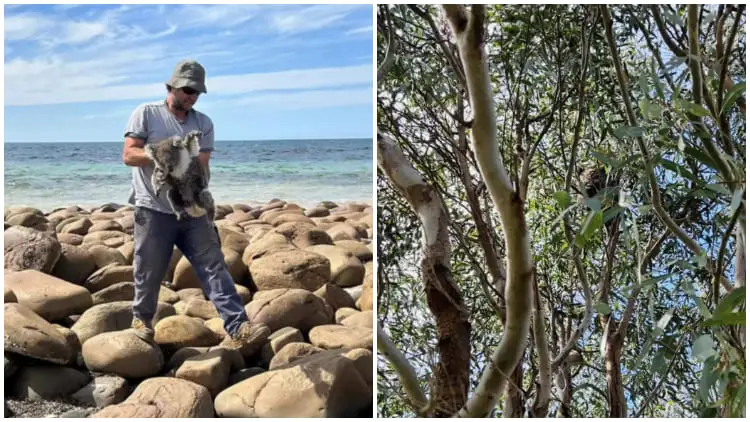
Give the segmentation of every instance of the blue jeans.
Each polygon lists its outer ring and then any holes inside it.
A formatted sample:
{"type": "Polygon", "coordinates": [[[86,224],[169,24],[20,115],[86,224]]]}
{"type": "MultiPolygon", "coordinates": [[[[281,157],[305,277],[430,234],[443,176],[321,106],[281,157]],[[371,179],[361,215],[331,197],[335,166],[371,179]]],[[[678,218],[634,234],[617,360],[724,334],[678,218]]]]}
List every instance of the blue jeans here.
{"type": "Polygon", "coordinates": [[[159,289],[168,269],[175,244],[190,262],[200,281],[205,296],[211,300],[224,322],[224,329],[231,335],[235,334],[243,322],[248,320],[242,301],[236,290],[233,279],[227,269],[222,252],[218,234],[212,222],[205,216],[198,218],[185,217],[178,221],[174,215],[162,213],[143,207],[136,207],[134,215],[134,266],[135,296],[132,308],[134,316],[148,323],[152,321],[157,308],[159,289]]]}

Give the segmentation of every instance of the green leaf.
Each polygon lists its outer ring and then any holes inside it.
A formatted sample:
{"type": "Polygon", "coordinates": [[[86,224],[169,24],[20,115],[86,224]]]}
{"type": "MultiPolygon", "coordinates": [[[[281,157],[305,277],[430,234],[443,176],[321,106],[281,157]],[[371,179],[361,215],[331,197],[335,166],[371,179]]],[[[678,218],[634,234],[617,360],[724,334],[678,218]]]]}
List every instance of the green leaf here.
{"type": "Polygon", "coordinates": [[[645,95],[647,95],[649,91],[648,86],[648,79],[647,75],[641,73],[638,77],[638,83],[642,93],[645,95]]]}
{"type": "MultiPolygon", "coordinates": [[[[704,319],[708,319],[711,317],[711,313],[701,298],[696,295],[694,287],[692,283],[687,279],[683,279],[682,283],[682,287],[686,294],[693,300],[697,303],[699,312],[704,319]]],[[[680,266],[684,265],[684,268],[689,269],[695,269],[694,267],[684,261],[680,260],[675,263],[680,266]]]]}
{"type": "Polygon", "coordinates": [[[564,209],[570,205],[572,201],[570,194],[566,191],[556,191],[553,196],[557,202],[560,207],[564,209]]]}
{"type": "Polygon", "coordinates": [[[653,56],[651,59],[651,76],[655,83],[656,92],[659,99],[664,100],[665,97],[662,85],[657,75],[657,65],[656,61],[653,56]]]}
{"type": "Polygon", "coordinates": [[[651,120],[655,120],[661,118],[661,108],[658,104],[652,103],[646,99],[642,99],[639,103],[640,108],[642,113],[647,119],[651,120]]]}
{"type": "Polygon", "coordinates": [[[597,302],[594,306],[598,313],[604,315],[608,315],[612,312],[611,311],[610,307],[606,304],[602,302],[597,302]]]}
{"type": "Polygon", "coordinates": [[[714,370],[714,364],[709,365],[708,362],[703,368],[701,375],[701,378],[699,386],[699,396],[703,401],[708,402],[710,401],[710,390],[716,382],[720,374],[714,370]]]}
{"type": "Polygon", "coordinates": [[[705,185],[705,187],[710,190],[723,195],[729,196],[732,194],[731,193],[727,187],[722,184],[709,184],[705,185]]]}
{"type": "Polygon", "coordinates": [[[716,316],[704,322],[702,325],[707,326],[718,326],[741,325],[746,325],[746,314],[745,310],[740,312],[727,312],[716,316]]]}
{"type": "Polygon", "coordinates": [[[679,108],[687,112],[699,117],[704,117],[712,115],[708,110],[701,105],[697,104],[678,98],[675,101],[679,108]]]}
{"type": "Polygon", "coordinates": [[[712,346],[714,346],[712,337],[708,334],[704,334],[695,340],[692,347],[692,356],[700,362],[704,362],[710,357],[715,355],[716,353],[712,346]]]}
{"type": "Polygon", "coordinates": [[[636,137],[642,136],[644,133],[644,128],[639,126],[621,126],[613,131],[613,133],[617,138],[636,137]]]}
{"type": "Polygon", "coordinates": [[[618,205],[609,208],[603,212],[603,223],[606,223],[614,218],[626,209],[618,205]]]}
{"type": "Polygon", "coordinates": [[[670,309],[662,316],[653,329],[649,337],[643,347],[642,351],[636,359],[635,365],[637,366],[642,359],[647,355],[654,341],[658,339],[664,332],[664,329],[672,318],[674,311],[673,309],[670,309]]]}
{"type": "Polygon", "coordinates": [[[699,267],[702,268],[706,268],[708,263],[707,260],[707,256],[703,253],[700,255],[696,256],[696,261],[699,267]]]}
{"type": "Polygon", "coordinates": [[[618,165],[616,161],[609,157],[603,154],[596,151],[591,151],[591,155],[599,161],[611,167],[618,167],[618,165]]]}
{"type": "Polygon", "coordinates": [[[742,303],[744,303],[746,299],[746,286],[742,286],[734,289],[721,300],[718,305],[713,315],[725,314],[724,313],[730,312],[736,307],[742,303]]]}
{"type": "Polygon", "coordinates": [[[641,288],[647,288],[652,286],[656,284],[661,281],[665,280],[675,275],[675,273],[670,273],[664,275],[647,279],[643,281],[640,285],[641,288]]]}
{"type": "Polygon", "coordinates": [[[683,176],[695,182],[699,182],[698,178],[684,166],[667,159],[661,158],[659,160],[659,164],[681,176],[683,176]]]}
{"type": "Polygon", "coordinates": [[[566,214],[575,208],[576,204],[572,204],[567,208],[557,217],[552,221],[551,226],[553,227],[557,225],[563,218],[566,214]]]}
{"type": "Polygon", "coordinates": [[[660,319],[657,323],[657,327],[663,332],[668,324],[672,318],[674,313],[674,309],[669,309],[660,319]]]}
{"type": "Polygon", "coordinates": [[[724,114],[737,100],[741,96],[746,92],[746,83],[742,82],[735,85],[727,92],[721,110],[721,114],[724,114]]]}
{"type": "Polygon", "coordinates": [[[663,349],[659,349],[661,350],[657,351],[652,362],[651,371],[656,374],[662,374],[666,369],[667,365],[663,349]]]}
{"type": "Polygon", "coordinates": [[[587,198],[584,202],[587,207],[593,211],[597,211],[601,210],[602,205],[600,200],[596,198],[587,198]]]}
{"type": "Polygon", "coordinates": [[[698,148],[687,146],[684,151],[687,155],[693,158],[715,170],[718,170],[718,167],[710,156],[702,148],[698,148]]]}
{"type": "Polygon", "coordinates": [[[580,235],[576,237],[576,245],[582,248],[587,240],[591,238],[591,237],[598,229],[602,227],[603,223],[602,211],[594,211],[592,210],[587,217],[581,229],[580,235]]]}
{"type": "Polygon", "coordinates": [[[734,193],[732,201],[730,205],[730,215],[734,215],[734,214],[740,205],[743,199],[743,192],[740,188],[734,192],[734,193]]]}

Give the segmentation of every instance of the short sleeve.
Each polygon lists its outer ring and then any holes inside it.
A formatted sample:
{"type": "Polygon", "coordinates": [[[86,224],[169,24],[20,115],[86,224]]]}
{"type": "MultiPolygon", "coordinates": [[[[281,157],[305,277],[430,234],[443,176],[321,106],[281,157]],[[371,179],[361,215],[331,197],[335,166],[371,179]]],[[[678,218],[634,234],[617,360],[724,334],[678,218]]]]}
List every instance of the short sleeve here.
{"type": "Polygon", "coordinates": [[[142,139],[147,139],[148,137],[146,110],[146,106],[142,105],[135,109],[127,123],[125,130],[124,136],[142,139]]]}
{"type": "Polygon", "coordinates": [[[205,122],[203,126],[202,134],[200,142],[200,152],[209,152],[214,150],[214,127],[213,123],[210,118],[204,115],[200,116],[200,117],[204,118],[205,122]]]}

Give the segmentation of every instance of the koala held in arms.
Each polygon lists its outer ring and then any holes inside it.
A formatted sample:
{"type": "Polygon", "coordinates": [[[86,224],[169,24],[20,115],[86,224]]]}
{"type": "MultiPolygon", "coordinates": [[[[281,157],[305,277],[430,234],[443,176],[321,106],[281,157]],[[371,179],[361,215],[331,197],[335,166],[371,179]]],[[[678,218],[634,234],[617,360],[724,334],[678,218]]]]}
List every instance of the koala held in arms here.
{"type": "Polygon", "coordinates": [[[215,218],[215,205],[213,197],[208,189],[208,174],[199,161],[199,142],[202,132],[194,130],[183,137],[173,136],[157,143],[144,145],[145,154],[155,163],[151,181],[155,194],[159,195],[162,189],[167,189],[167,198],[178,220],[186,214],[192,217],[201,217],[206,214],[211,222],[215,218]]]}

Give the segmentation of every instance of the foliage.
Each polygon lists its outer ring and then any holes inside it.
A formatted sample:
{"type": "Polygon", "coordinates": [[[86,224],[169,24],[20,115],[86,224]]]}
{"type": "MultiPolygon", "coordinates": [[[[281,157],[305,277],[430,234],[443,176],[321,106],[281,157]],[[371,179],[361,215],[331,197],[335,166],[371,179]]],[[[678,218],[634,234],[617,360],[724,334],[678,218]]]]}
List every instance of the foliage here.
{"type": "MultiPolygon", "coordinates": [[[[699,7],[700,61],[705,87],[702,104],[694,103],[689,56],[679,57],[664,39],[659,24],[678,47],[688,52],[687,6],[611,6],[616,41],[638,125],[629,124],[598,9],[579,5],[499,5],[489,7],[486,40],[502,158],[512,176],[520,173],[526,158],[531,159],[525,209],[552,355],[583,318],[583,297],[572,259],[572,248],[577,246],[594,293],[594,318],[575,345],[586,364],[573,370],[572,417],[607,416],[607,386],[600,346],[607,317],[621,319],[634,288],[640,285],[631,323],[625,335],[621,366],[628,416],[668,417],[745,415],[745,289],[720,287],[712,268],[734,285],[737,248],[736,227],[744,227],[746,124],[744,109],[745,75],[745,10],[713,5],[699,7]],[[707,254],[698,256],[668,233],[641,279],[637,260],[666,228],[654,212],[647,174],[652,167],[667,212],[707,254]],[[581,75],[583,38],[591,35],[580,136],[572,189],[566,192],[565,180],[571,158],[581,75]],[[607,180],[593,197],[588,197],[579,171],[603,167],[607,180]],[[609,293],[602,294],[607,242],[618,232],[609,293]],[[720,25],[727,64],[724,71],[717,56],[717,29],[720,25]],[[634,140],[641,135],[653,160],[647,166],[634,140]],[[562,226],[565,212],[576,236],[574,245],[569,244],[562,226]],[[730,169],[730,178],[705,143],[714,144],[730,169]],[[734,86],[726,90],[721,74],[727,74],[734,86]]],[[[476,193],[500,260],[504,257],[502,231],[471,152],[462,150],[458,138],[470,135],[471,113],[456,64],[459,58],[438,7],[397,5],[378,8],[378,58],[384,60],[389,37],[397,38],[393,65],[378,87],[378,128],[392,135],[417,170],[440,193],[451,218],[452,270],[472,316],[471,392],[501,336],[503,327],[494,305],[500,292],[492,287],[458,158],[465,154],[469,167],[469,188],[476,193]]],[[[434,321],[427,308],[419,271],[421,226],[406,202],[380,174],[378,178],[378,315],[381,324],[414,365],[428,393],[436,343],[434,321]]],[[[380,417],[415,415],[386,360],[378,358],[378,402],[380,417]]],[[[533,399],[538,364],[531,340],[523,361],[523,400],[529,405],[533,399]]],[[[553,388],[550,416],[560,409],[561,392],[553,388]]]]}

